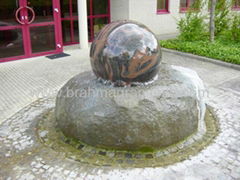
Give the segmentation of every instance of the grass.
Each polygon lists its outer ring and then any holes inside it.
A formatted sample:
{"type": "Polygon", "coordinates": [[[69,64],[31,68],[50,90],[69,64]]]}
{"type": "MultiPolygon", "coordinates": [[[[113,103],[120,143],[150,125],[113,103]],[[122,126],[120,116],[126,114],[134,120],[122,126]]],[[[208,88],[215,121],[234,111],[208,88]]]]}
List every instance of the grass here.
{"type": "Polygon", "coordinates": [[[201,56],[203,56],[219,60],[224,61],[229,63],[238,64],[240,65],[240,43],[236,43],[231,41],[227,41],[221,40],[219,39],[212,43],[206,40],[189,42],[191,41],[184,41],[177,39],[173,39],[175,40],[164,40],[160,41],[161,46],[165,48],[172,49],[179,51],[185,52],[201,56]]]}

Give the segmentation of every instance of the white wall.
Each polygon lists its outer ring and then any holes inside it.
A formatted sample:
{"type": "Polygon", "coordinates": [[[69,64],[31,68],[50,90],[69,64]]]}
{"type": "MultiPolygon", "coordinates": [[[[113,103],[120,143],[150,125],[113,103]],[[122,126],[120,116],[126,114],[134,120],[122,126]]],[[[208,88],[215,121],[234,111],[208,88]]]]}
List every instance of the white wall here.
{"type": "Polygon", "coordinates": [[[126,20],[130,19],[129,16],[129,1],[132,1],[130,0],[111,0],[111,21],[122,20],[126,20]]]}
{"type": "Polygon", "coordinates": [[[169,0],[169,14],[157,14],[157,0],[129,0],[130,2],[130,19],[138,21],[146,25],[155,33],[159,35],[160,34],[173,34],[178,33],[177,26],[177,22],[180,16],[179,10],[180,0],[169,0]]]}
{"type": "MultiPolygon", "coordinates": [[[[123,20],[128,19],[137,21],[142,23],[149,27],[154,33],[158,35],[165,34],[176,34],[178,33],[177,24],[178,20],[186,14],[184,13],[180,13],[180,0],[169,0],[169,13],[167,14],[157,14],[157,0],[111,0],[111,11],[112,21],[119,20],[123,20]]],[[[201,11],[202,13],[207,15],[209,12],[207,2],[201,11]]]]}
{"type": "Polygon", "coordinates": [[[169,14],[157,14],[157,0],[111,0],[111,21],[119,20],[123,20],[127,19],[134,20],[138,21],[148,26],[154,33],[159,34],[173,34],[178,33],[177,27],[176,23],[180,16],[184,14],[179,14],[179,8],[180,0],[168,0],[170,1],[169,8],[169,14]]]}

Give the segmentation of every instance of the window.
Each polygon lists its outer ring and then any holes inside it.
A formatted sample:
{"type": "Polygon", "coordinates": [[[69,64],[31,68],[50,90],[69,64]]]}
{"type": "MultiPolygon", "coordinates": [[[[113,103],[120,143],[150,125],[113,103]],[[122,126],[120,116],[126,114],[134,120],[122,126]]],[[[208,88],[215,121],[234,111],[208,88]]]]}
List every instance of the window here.
{"type": "Polygon", "coordinates": [[[240,0],[234,0],[233,3],[233,9],[239,9],[240,11],[240,0]]]}
{"type": "Polygon", "coordinates": [[[169,0],[157,0],[157,13],[161,14],[164,13],[168,13],[169,12],[168,9],[169,0]]]}
{"type": "Polygon", "coordinates": [[[60,1],[61,5],[61,14],[62,26],[63,44],[66,45],[70,45],[79,43],[79,39],[78,34],[79,33],[78,28],[78,17],[77,4],[77,0],[62,0],[60,1]]]}
{"type": "MultiPolygon", "coordinates": [[[[180,11],[186,11],[190,8],[194,6],[193,5],[198,1],[196,0],[180,0],[180,11]]],[[[195,9],[194,7],[193,9],[195,9]]]]}
{"type": "MultiPolygon", "coordinates": [[[[60,0],[61,4],[61,11],[62,29],[63,39],[64,45],[70,45],[79,43],[79,34],[78,19],[77,0],[60,0]]],[[[94,38],[104,25],[109,23],[110,21],[110,0],[87,0],[88,23],[88,29],[89,41],[93,41],[94,38]]]]}
{"type": "Polygon", "coordinates": [[[95,37],[98,33],[106,24],[110,23],[110,0],[87,0],[88,16],[88,24],[89,31],[88,33],[90,42],[91,41],[93,41],[95,37]]]}

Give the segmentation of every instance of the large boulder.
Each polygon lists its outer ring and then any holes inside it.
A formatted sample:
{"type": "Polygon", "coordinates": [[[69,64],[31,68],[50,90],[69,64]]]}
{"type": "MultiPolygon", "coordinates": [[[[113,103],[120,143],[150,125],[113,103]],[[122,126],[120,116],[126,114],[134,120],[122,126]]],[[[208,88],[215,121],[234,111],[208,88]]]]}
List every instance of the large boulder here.
{"type": "Polygon", "coordinates": [[[141,85],[134,87],[114,87],[105,85],[97,81],[95,77],[92,73],[88,73],[80,74],[71,79],[59,92],[56,102],[56,117],[58,126],[66,136],[75,138],[87,144],[98,147],[104,148],[124,150],[152,150],[162,148],[176,143],[197,132],[199,121],[203,121],[205,106],[199,95],[200,90],[203,88],[202,83],[195,72],[184,68],[161,65],[157,80],[153,83],[147,86],[141,85]]]}

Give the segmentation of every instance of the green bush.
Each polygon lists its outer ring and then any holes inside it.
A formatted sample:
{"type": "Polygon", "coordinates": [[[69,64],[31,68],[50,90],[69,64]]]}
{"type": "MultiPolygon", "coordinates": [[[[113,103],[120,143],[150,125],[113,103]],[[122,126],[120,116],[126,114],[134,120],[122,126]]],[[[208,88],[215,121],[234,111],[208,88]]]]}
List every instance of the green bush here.
{"type": "Polygon", "coordinates": [[[211,43],[208,41],[194,41],[196,42],[185,41],[178,39],[174,39],[176,40],[170,40],[160,41],[161,46],[167,48],[185,52],[207,57],[216,59],[236,64],[240,64],[240,44],[228,41],[226,41],[216,40],[215,42],[211,43]]]}
{"type": "Polygon", "coordinates": [[[225,31],[229,28],[229,20],[230,20],[229,18],[230,6],[226,0],[217,0],[216,6],[215,17],[215,36],[217,36],[219,35],[225,31]]]}
{"type": "Polygon", "coordinates": [[[240,42],[240,15],[238,14],[236,14],[233,18],[233,19],[229,32],[230,30],[231,38],[232,40],[236,42],[240,42]]]}
{"type": "Polygon", "coordinates": [[[240,41],[240,14],[235,14],[234,16],[233,14],[231,21],[230,19],[230,23],[229,28],[222,33],[221,34],[221,35],[217,38],[221,40],[229,43],[230,42],[234,42],[239,43],[240,41]]]}
{"type": "MultiPolygon", "coordinates": [[[[196,11],[197,7],[191,7],[191,9],[186,13],[185,17],[180,19],[178,23],[178,27],[180,34],[178,38],[174,40],[161,41],[162,48],[163,47],[176,50],[194,54],[207,57],[216,59],[236,64],[240,64],[240,14],[235,15],[230,18],[229,14],[230,8],[228,3],[224,0],[217,0],[215,16],[215,34],[216,38],[214,42],[209,42],[208,37],[208,30],[205,29],[209,26],[204,23],[205,17],[198,11],[196,11]]],[[[198,0],[198,7],[202,6],[201,3],[200,5],[198,0]]]]}
{"type": "Polygon", "coordinates": [[[178,28],[180,32],[179,39],[187,41],[193,41],[200,40],[206,35],[205,30],[204,18],[200,13],[196,12],[187,12],[185,17],[180,19],[180,20],[178,23],[178,28]]]}
{"type": "Polygon", "coordinates": [[[190,41],[194,41],[202,39],[206,34],[206,26],[204,22],[205,17],[201,14],[201,11],[199,11],[202,7],[203,4],[201,0],[196,0],[194,4],[192,4],[191,8],[186,12],[185,17],[182,18],[178,21],[177,26],[180,32],[180,34],[179,38],[182,40],[190,41]]]}

